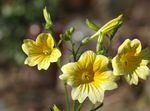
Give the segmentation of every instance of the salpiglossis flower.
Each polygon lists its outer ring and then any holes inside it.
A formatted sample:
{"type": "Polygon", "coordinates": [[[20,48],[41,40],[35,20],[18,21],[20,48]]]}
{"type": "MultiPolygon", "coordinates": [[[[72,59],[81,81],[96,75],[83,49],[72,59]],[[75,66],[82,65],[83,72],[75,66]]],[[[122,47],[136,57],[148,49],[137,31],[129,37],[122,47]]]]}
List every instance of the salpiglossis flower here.
{"type": "Polygon", "coordinates": [[[54,48],[54,41],[50,33],[42,33],[38,35],[36,41],[34,41],[30,39],[25,39],[23,45],[22,43],[22,48],[25,53],[28,57],[26,59],[24,63],[30,65],[28,66],[33,66],[37,65],[39,70],[43,69],[46,70],[47,70],[50,65],[51,62],[56,62],[61,55],[61,52],[56,48],[54,48]]]}
{"type": "Polygon", "coordinates": [[[69,63],[63,66],[61,70],[62,70],[63,74],[59,76],[61,77],[60,78],[68,83],[68,85],[72,86],[72,93],[71,91],[72,98],[73,100],[77,100],[81,103],[88,97],[93,104],[97,103],[98,102],[102,102],[104,97],[104,94],[105,90],[111,90],[117,87],[117,85],[115,82],[115,77],[112,73],[112,71],[108,70],[108,66],[107,68],[109,62],[108,58],[102,55],[96,55],[94,52],[90,51],[86,51],[81,55],[79,60],[77,62],[69,63]]]}
{"type": "Polygon", "coordinates": [[[133,84],[137,85],[138,83],[138,77],[139,77],[145,80],[146,79],[149,74],[150,76],[150,70],[147,66],[147,65],[149,61],[150,54],[148,50],[149,49],[146,49],[142,50],[141,44],[139,40],[137,39],[132,40],[126,39],[119,48],[118,50],[118,54],[113,58],[112,63],[113,68],[115,76],[116,75],[124,75],[124,76],[126,80],[130,85],[133,84]]]}

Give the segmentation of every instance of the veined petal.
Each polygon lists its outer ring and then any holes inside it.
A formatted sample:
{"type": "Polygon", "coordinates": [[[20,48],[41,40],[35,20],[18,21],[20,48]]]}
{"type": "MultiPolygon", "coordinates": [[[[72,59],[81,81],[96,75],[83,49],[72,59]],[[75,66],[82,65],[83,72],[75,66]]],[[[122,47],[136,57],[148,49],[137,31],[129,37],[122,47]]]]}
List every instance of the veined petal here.
{"type": "Polygon", "coordinates": [[[61,55],[61,53],[57,48],[53,48],[53,49],[50,56],[50,61],[52,62],[56,62],[61,55]]]}
{"type": "Polygon", "coordinates": [[[98,74],[95,75],[94,79],[95,83],[99,84],[100,87],[104,90],[111,90],[117,88],[117,84],[115,82],[116,78],[117,77],[113,75],[112,71],[105,71],[105,72],[98,74]]]}
{"type": "Polygon", "coordinates": [[[88,95],[88,90],[89,90],[88,86],[89,88],[88,84],[84,84],[82,85],[81,86],[80,93],[79,94],[78,101],[81,103],[85,100],[88,95]]]}
{"type": "Polygon", "coordinates": [[[146,80],[147,76],[149,76],[150,74],[150,69],[146,66],[141,66],[137,68],[136,71],[137,75],[141,78],[145,80],[146,80]]]}
{"type": "Polygon", "coordinates": [[[137,39],[135,39],[131,41],[131,45],[132,49],[136,50],[135,54],[139,54],[141,51],[141,42],[137,39]]]}
{"type": "Polygon", "coordinates": [[[124,70],[122,64],[120,61],[120,58],[117,56],[112,59],[112,60],[113,74],[116,75],[123,75],[124,73],[123,74],[124,70]]]}
{"type": "Polygon", "coordinates": [[[77,100],[79,97],[80,91],[81,89],[81,85],[77,87],[73,87],[71,93],[71,95],[73,100],[77,100]]]}
{"type": "Polygon", "coordinates": [[[131,40],[130,39],[126,39],[120,46],[118,49],[118,54],[121,54],[127,52],[130,46],[131,40]]]}
{"type": "Polygon", "coordinates": [[[29,55],[27,54],[31,54],[36,53],[34,54],[40,53],[40,49],[38,49],[34,41],[30,39],[26,39],[22,42],[25,42],[22,44],[22,48],[25,53],[25,54],[29,55]]]}
{"type": "Polygon", "coordinates": [[[77,74],[79,70],[78,64],[76,63],[69,63],[65,65],[61,68],[61,69],[63,73],[63,74],[67,74],[72,75],[77,74]]]}
{"type": "Polygon", "coordinates": [[[89,86],[89,96],[88,96],[92,103],[95,104],[98,102],[102,102],[104,97],[104,92],[105,91],[101,90],[91,83],[89,86]]]}
{"type": "Polygon", "coordinates": [[[24,63],[24,64],[28,64],[30,66],[34,66],[41,62],[43,58],[43,56],[41,55],[33,54],[28,57],[26,59],[24,63]]]}
{"type": "Polygon", "coordinates": [[[38,62],[38,70],[45,69],[43,70],[47,70],[50,65],[50,57],[49,56],[45,56],[45,58],[44,56],[42,60],[39,64],[38,62]]]}
{"type": "Polygon", "coordinates": [[[94,63],[93,68],[94,72],[99,71],[97,70],[104,71],[102,70],[107,70],[108,65],[109,61],[108,58],[102,55],[97,55],[94,63]]]}
{"type": "Polygon", "coordinates": [[[96,57],[96,54],[92,51],[87,51],[83,53],[80,58],[78,62],[81,66],[81,67],[88,68],[89,68],[90,65],[90,69],[93,64],[96,57]]]}
{"type": "Polygon", "coordinates": [[[79,70],[80,70],[77,63],[69,63],[65,65],[60,69],[62,70],[63,74],[59,76],[59,78],[65,81],[67,81],[68,85],[73,86],[74,86],[74,87],[79,85],[80,84],[79,80],[80,82],[80,75],[79,70]]]}
{"type": "Polygon", "coordinates": [[[133,84],[137,85],[138,83],[138,77],[136,73],[134,71],[133,74],[129,74],[125,75],[125,78],[130,85],[133,84]]]}
{"type": "Polygon", "coordinates": [[[36,44],[39,46],[45,45],[51,49],[54,47],[54,41],[50,33],[43,33],[39,34],[36,40],[36,44]]]}

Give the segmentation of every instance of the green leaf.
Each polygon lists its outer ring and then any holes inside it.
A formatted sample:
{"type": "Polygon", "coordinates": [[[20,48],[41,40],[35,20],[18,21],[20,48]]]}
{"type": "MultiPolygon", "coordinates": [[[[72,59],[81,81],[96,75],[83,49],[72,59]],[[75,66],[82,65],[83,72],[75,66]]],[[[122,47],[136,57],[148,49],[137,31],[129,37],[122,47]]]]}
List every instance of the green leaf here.
{"type": "Polygon", "coordinates": [[[43,14],[46,22],[45,27],[47,29],[51,29],[52,27],[52,22],[50,14],[47,10],[46,6],[43,10],[43,14]]]}
{"type": "Polygon", "coordinates": [[[88,19],[86,19],[86,23],[90,29],[91,28],[93,30],[98,31],[99,29],[99,27],[91,21],[88,19]]]}

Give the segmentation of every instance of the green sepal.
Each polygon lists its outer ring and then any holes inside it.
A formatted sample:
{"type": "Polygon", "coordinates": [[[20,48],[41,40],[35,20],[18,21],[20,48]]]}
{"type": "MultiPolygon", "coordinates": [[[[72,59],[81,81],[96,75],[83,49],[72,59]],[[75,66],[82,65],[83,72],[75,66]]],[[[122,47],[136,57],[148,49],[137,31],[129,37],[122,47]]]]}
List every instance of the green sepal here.
{"type": "Polygon", "coordinates": [[[87,26],[93,30],[98,31],[99,29],[99,27],[91,21],[88,19],[86,19],[86,22],[87,26]]]}
{"type": "Polygon", "coordinates": [[[50,110],[51,111],[60,111],[60,110],[55,104],[52,109],[51,107],[50,110]]]}
{"type": "Polygon", "coordinates": [[[46,28],[47,30],[52,28],[53,23],[52,22],[50,14],[47,10],[46,6],[43,10],[43,12],[44,18],[46,22],[45,26],[45,30],[46,28]]]}
{"type": "Polygon", "coordinates": [[[72,34],[73,34],[75,30],[74,27],[70,27],[72,28],[67,29],[64,33],[60,34],[60,39],[63,40],[67,41],[72,39],[72,34]]]}

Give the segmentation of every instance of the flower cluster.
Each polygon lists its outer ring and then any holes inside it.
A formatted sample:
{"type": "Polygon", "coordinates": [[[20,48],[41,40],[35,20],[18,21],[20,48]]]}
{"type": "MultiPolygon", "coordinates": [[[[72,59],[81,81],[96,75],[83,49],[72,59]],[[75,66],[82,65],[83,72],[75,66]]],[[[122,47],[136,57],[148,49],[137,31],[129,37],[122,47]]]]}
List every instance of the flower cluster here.
{"type": "MultiPolygon", "coordinates": [[[[37,65],[39,70],[43,69],[46,70],[50,67],[50,63],[57,62],[61,68],[62,74],[58,77],[65,82],[64,86],[66,90],[66,83],[72,87],[71,95],[73,100],[77,100],[81,103],[83,103],[87,97],[94,105],[98,102],[102,103],[104,98],[104,94],[106,90],[112,90],[117,88],[116,78],[121,75],[125,77],[126,81],[131,85],[132,84],[137,85],[140,78],[145,80],[150,74],[150,70],[147,66],[150,60],[150,53],[148,49],[141,50],[142,48],[140,40],[136,39],[131,40],[127,39],[122,43],[118,49],[118,54],[114,57],[108,56],[107,51],[108,49],[104,48],[103,42],[106,35],[111,43],[114,35],[122,24],[123,20],[122,21],[123,16],[121,15],[105,24],[104,26],[100,28],[91,21],[87,20],[87,24],[90,28],[95,30],[96,32],[95,34],[82,40],[78,48],[75,48],[75,44],[72,39],[72,35],[74,31],[74,28],[71,28],[62,34],[60,35],[60,39],[58,43],[55,43],[53,38],[51,34],[52,30],[52,22],[49,14],[45,8],[43,13],[46,21],[46,26],[45,26],[48,31],[47,33],[42,33],[37,36],[36,41],[29,39],[25,39],[22,48],[25,53],[28,57],[26,58],[24,63],[30,65],[28,66],[33,66],[37,65]],[[62,41],[70,41],[72,48],[71,50],[74,61],[73,61],[62,66],[60,64],[60,59],[61,53],[58,47],[62,41]],[[81,46],[85,45],[96,37],[98,38],[95,52],[90,50],[83,52],[79,52],[81,46]],[[109,67],[109,64],[112,64],[112,71],[109,67]]],[[[54,105],[54,111],[59,111],[59,109],[54,105]]],[[[66,100],[68,105],[70,100],[66,100]]],[[[69,108],[67,104],[67,111],[69,111],[69,108]]]]}

